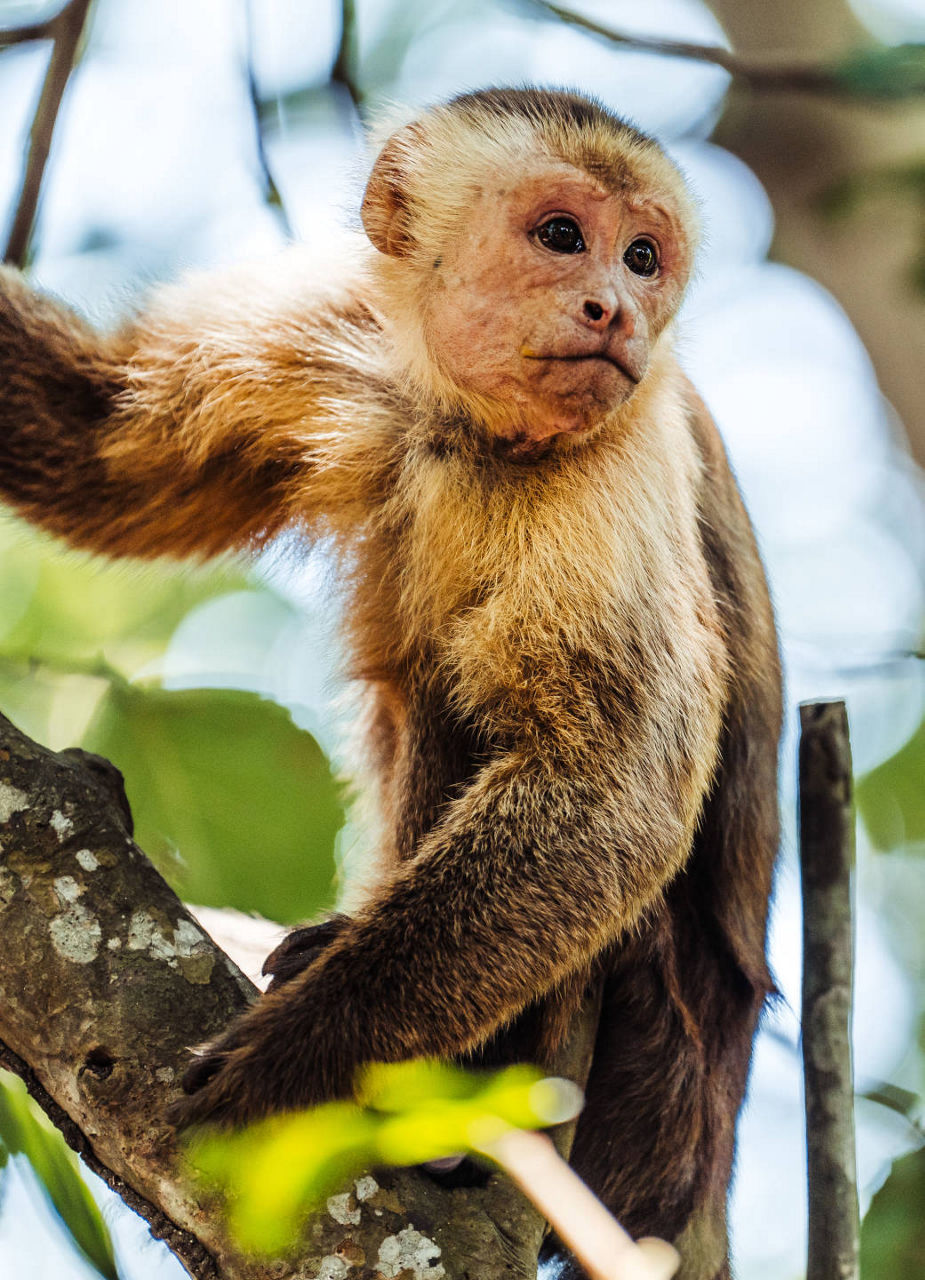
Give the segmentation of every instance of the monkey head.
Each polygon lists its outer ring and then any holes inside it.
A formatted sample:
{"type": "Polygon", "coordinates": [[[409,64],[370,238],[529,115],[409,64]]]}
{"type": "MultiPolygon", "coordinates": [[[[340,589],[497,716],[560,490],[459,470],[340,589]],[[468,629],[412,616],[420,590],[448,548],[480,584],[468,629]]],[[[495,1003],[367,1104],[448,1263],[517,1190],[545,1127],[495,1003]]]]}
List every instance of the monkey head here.
{"type": "Polygon", "coordinates": [[[393,336],[409,375],[443,402],[524,455],[584,439],[630,398],[643,379],[688,282],[696,232],[696,216],[681,176],[655,142],[593,103],[571,94],[532,90],[496,90],[466,95],[434,110],[390,136],[378,157],[363,200],[362,217],[369,238],[383,256],[379,263],[393,336]]]}

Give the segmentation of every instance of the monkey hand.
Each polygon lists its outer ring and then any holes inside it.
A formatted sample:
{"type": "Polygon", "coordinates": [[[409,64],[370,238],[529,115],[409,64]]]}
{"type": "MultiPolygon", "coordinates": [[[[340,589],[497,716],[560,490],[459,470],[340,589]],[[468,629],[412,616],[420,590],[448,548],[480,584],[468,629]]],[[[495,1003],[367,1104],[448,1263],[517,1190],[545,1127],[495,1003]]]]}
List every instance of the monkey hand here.
{"type": "Polygon", "coordinates": [[[197,1051],[181,1082],[185,1095],[168,1108],[167,1120],[178,1129],[205,1123],[228,1128],[239,1127],[271,1114],[311,1106],[337,1097],[350,1097],[357,1061],[346,1047],[352,1043],[344,1026],[343,1009],[337,1013],[341,1026],[327,1025],[321,1009],[315,1011],[303,981],[298,980],[262,998],[234,1022],[224,1034],[197,1051]]]}
{"type": "Polygon", "coordinates": [[[290,932],[270,954],[265,961],[262,969],[263,975],[272,974],[272,980],[267,988],[267,992],[274,992],[308,967],[321,951],[337,938],[346,925],[350,923],[349,917],[337,913],[322,923],[298,928],[290,932]]]}

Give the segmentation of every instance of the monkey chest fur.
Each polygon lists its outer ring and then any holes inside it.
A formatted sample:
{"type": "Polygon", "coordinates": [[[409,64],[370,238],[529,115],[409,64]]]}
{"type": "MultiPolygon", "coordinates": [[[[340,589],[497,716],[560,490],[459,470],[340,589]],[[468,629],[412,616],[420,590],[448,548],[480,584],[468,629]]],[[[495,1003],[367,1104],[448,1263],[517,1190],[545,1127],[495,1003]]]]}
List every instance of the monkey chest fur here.
{"type": "Polygon", "coordinates": [[[692,826],[715,765],[721,722],[726,652],[699,536],[690,473],[698,465],[689,436],[670,420],[645,443],[643,459],[610,440],[539,466],[481,469],[457,457],[411,456],[359,550],[353,637],[354,672],[371,683],[368,746],[382,797],[385,821],[399,858],[413,856],[416,843],[480,769],[505,752],[540,761],[561,777],[599,775],[601,786],[620,790],[629,773],[670,774],[682,826],[692,826]]]}

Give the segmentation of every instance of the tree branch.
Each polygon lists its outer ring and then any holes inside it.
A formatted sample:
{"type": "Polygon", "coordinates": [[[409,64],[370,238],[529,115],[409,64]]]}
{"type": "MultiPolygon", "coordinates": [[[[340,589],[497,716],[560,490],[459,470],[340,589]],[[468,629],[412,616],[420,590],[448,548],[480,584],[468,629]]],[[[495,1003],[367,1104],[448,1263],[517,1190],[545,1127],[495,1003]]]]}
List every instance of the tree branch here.
{"type": "Polygon", "coordinates": [[[55,18],[43,21],[0,30],[0,50],[27,43],[53,38],[55,18]]]}
{"type": "Polygon", "coordinates": [[[356,7],[355,0],[341,0],[340,6],[341,20],[341,33],[337,52],[331,74],[332,82],[342,85],[350,98],[355,109],[359,111],[362,107],[363,95],[355,78],[353,66],[356,47],[356,7]]]}
{"type": "Polygon", "coordinates": [[[809,1201],[809,1228],[807,1280],[857,1280],[859,1273],[859,1219],[855,1165],[853,1072],[850,1034],[853,972],[853,934],[851,880],[854,862],[854,827],[850,748],[846,710],[843,701],[800,705],[801,731],[799,765],[800,841],[803,912],[802,1038],[805,1084],[809,1201]]]}
{"type": "Polygon", "coordinates": [[[284,203],[270,165],[266,147],[261,110],[261,102],[254,61],[255,30],[252,0],[244,0],[245,40],[245,73],[254,122],[257,159],[263,181],[263,192],[266,203],[275,211],[282,230],[288,240],[294,239],[293,229],[284,203]]]}
{"type": "Polygon", "coordinates": [[[41,93],[30,132],[30,139],[25,160],[19,198],[3,260],[20,267],[25,265],[34,228],[45,169],[64,91],[76,63],[78,49],[92,0],[69,0],[62,10],[46,23],[16,29],[0,36],[0,44],[6,45],[32,39],[53,38],[53,46],[41,93]]]}
{"type": "MultiPolygon", "coordinates": [[[[851,87],[840,77],[827,68],[804,65],[754,63],[743,59],[724,47],[640,36],[618,31],[568,9],[563,8],[548,0],[529,0],[530,4],[569,24],[580,28],[610,43],[615,43],[638,51],[702,62],[720,67],[738,81],[756,90],[781,90],[818,93],[854,97],[863,96],[856,87],[851,87]]],[[[872,93],[872,97],[881,97],[881,93],[872,93]]]]}
{"type": "MultiPolygon", "coordinates": [[[[446,1187],[418,1170],[387,1170],[356,1181],[309,1224],[305,1243],[288,1263],[246,1260],[228,1243],[217,1204],[204,1203],[177,1172],[174,1135],[162,1118],[187,1058],[187,1047],[215,1035],[254,996],[254,988],[197,924],[131,839],[131,817],[116,769],[98,757],[77,751],[53,753],[31,741],[0,715],[0,1061],[25,1079],[30,1091],[82,1156],[164,1238],[196,1280],[274,1280],[344,1275],[359,1280],[390,1273],[388,1259],[423,1258],[421,1279],[526,1280],[534,1275],[544,1228],[542,1217],[505,1176],[495,1171],[478,1187],[446,1187]]],[[[556,1069],[583,1084],[590,1064],[598,1012],[595,1000],[589,1000],[556,1069]]],[[[571,1134],[565,1131],[558,1140],[567,1149],[571,1134]]]]}

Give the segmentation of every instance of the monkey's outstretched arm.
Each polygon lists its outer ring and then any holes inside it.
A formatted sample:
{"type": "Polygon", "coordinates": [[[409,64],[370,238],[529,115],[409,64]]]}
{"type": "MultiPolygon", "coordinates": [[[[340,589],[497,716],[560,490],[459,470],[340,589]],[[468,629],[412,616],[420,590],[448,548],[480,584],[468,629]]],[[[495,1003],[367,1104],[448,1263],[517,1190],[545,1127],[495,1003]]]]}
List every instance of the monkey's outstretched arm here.
{"type": "Polygon", "coordinates": [[[110,338],[100,336],[65,307],[32,291],[15,271],[0,268],[0,495],[28,518],[82,547],[115,555],[208,555],[265,540],[290,522],[310,523],[334,510],[337,519],[356,519],[356,504],[366,504],[375,452],[376,412],[363,413],[371,401],[389,400],[375,367],[376,320],[350,289],[313,285],[295,251],[249,277],[242,269],[165,289],[125,332],[110,338]],[[351,435],[340,431],[351,410],[362,426],[351,435]]]}
{"type": "Polygon", "coordinates": [[[279,990],[262,999],[191,1067],[184,1086],[195,1093],[177,1103],[171,1118],[180,1125],[210,1120],[233,1124],[350,1093],[357,1068],[369,1060],[392,1061],[419,1056],[453,1057],[469,1051],[634,924],[685,859],[693,820],[680,814],[666,773],[656,762],[644,787],[639,778],[575,777],[573,760],[561,774],[556,764],[510,754],[485,767],[468,791],[450,806],[447,817],[424,841],[420,852],[380,896],[353,919],[315,962],[279,990]]]}

